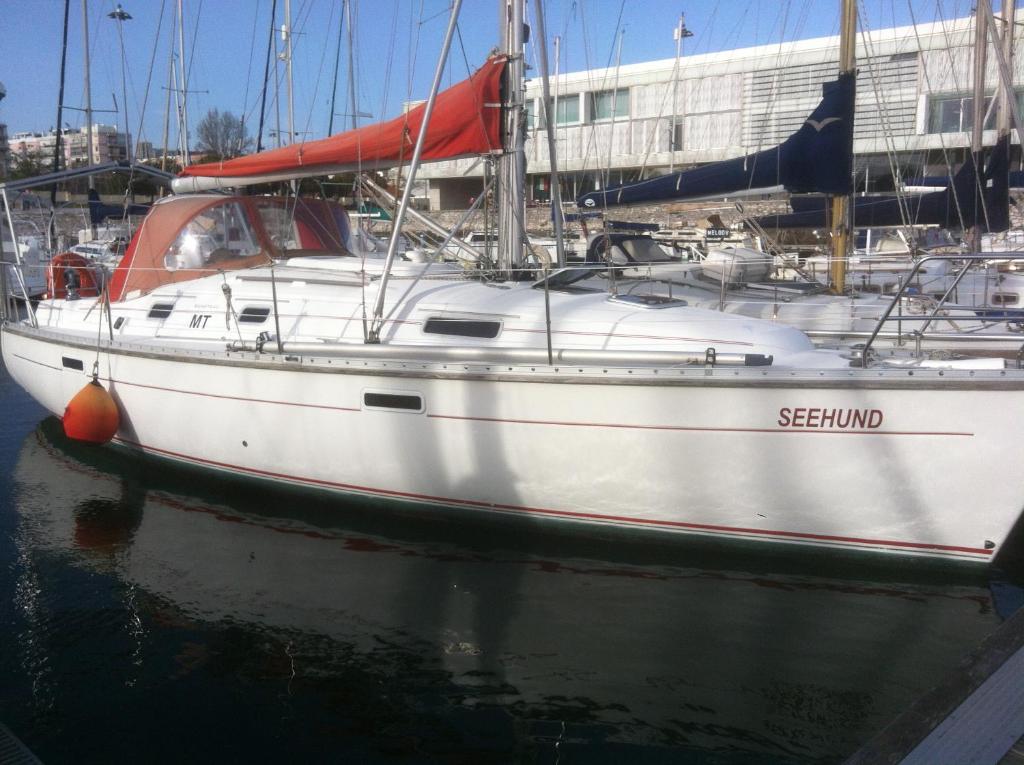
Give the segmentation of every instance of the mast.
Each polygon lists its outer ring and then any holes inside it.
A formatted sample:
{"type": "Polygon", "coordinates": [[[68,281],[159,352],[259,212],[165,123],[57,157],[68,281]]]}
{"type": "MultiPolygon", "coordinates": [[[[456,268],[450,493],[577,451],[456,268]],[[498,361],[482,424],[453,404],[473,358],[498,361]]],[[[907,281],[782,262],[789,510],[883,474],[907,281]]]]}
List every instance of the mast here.
{"type": "MultiPolygon", "coordinates": [[[[1001,79],[1001,86],[999,94],[999,104],[997,130],[997,142],[1010,133],[1012,119],[1011,114],[1013,94],[1012,81],[1008,82],[1001,79]]],[[[1012,73],[1013,46],[1014,47],[1015,0],[1002,0],[1002,14],[1004,26],[1003,49],[1003,60],[1012,73]]]]}
{"type": "Polygon", "coordinates": [[[335,115],[336,109],[337,83],[340,59],[341,47],[345,22],[345,11],[343,5],[339,18],[338,32],[337,36],[334,67],[333,73],[331,93],[331,101],[327,136],[333,135],[333,120],[335,115]]]}
{"type": "Polygon", "coordinates": [[[354,50],[354,21],[351,6],[351,0],[344,0],[343,11],[345,15],[347,23],[347,30],[349,83],[351,120],[352,130],[358,129],[357,91],[356,86],[354,50]]]}
{"type": "MultiPolygon", "coordinates": [[[[57,108],[57,120],[53,161],[53,173],[60,172],[60,158],[62,147],[62,116],[64,92],[68,35],[68,27],[70,4],[70,0],[65,0],[64,9],[62,47],[58,103],[57,108]]],[[[51,185],[51,203],[50,230],[51,239],[55,239],[56,227],[54,213],[52,212],[56,207],[57,183],[51,185]]],[[[11,233],[13,239],[14,230],[12,226],[11,233]]]]}
{"type": "Polygon", "coordinates": [[[188,88],[185,69],[184,21],[182,4],[184,0],[179,0],[177,5],[179,28],[179,61],[181,92],[181,119],[180,128],[182,140],[182,167],[187,166],[190,162],[189,140],[188,133],[187,92],[188,88]]]}
{"type": "Polygon", "coordinates": [[[121,5],[117,4],[116,9],[106,15],[117,23],[121,62],[122,95],[127,158],[129,162],[133,162],[135,158],[131,134],[127,104],[126,71],[126,59],[123,32],[123,22],[132,19],[131,15],[124,10],[121,5]]]}
{"type": "Polygon", "coordinates": [[[674,171],[675,152],[681,149],[681,141],[676,142],[676,130],[679,123],[678,116],[677,93],[678,89],[682,50],[682,43],[684,38],[693,36],[692,32],[685,27],[685,15],[681,12],[678,24],[673,33],[676,44],[676,58],[673,70],[672,89],[672,101],[670,125],[670,138],[669,142],[670,156],[669,173],[674,171]]]}
{"type": "Polygon", "coordinates": [[[498,159],[498,247],[497,260],[499,269],[509,271],[523,264],[523,231],[525,216],[525,159],[522,111],[524,100],[523,67],[524,19],[524,0],[499,0],[500,37],[502,50],[508,55],[509,60],[506,72],[504,122],[503,137],[505,150],[498,159]]]}
{"type": "Polygon", "coordinates": [[[285,23],[282,27],[282,38],[285,45],[284,57],[286,65],[286,75],[288,119],[288,143],[291,144],[295,142],[292,61],[291,0],[284,0],[285,23]]]}
{"type": "MultiPolygon", "coordinates": [[[[841,294],[845,291],[847,264],[851,248],[851,238],[850,215],[851,207],[849,194],[832,197],[832,258],[830,264],[830,279],[833,293],[841,294]]],[[[840,43],[840,74],[854,73],[855,67],[856,0],[842,0],[840,43]]]]}
{"type": "Polygon", "coordinates": [[[161,170],[166,171],[169,136],[169,130],[172,92],[174,85],[174,72],[175,68],[174,55],[173,28],[170,35],[171,43],[169,54],[168,67],[167,92],[166,96],[161,157],[161,170]]]}
{"type": "MultiPolygon", "coordinates": [[[[987,61],[987,44],[988,0],[977,0],[975,14],[975,36],[974,41],[972,119],[970,159],[979,175],[982,171],[981,163],[983,148],[985,110],[985,69],[987,61]]],[[[981,247],[981,228],[976,222],[967,233],[967,243],[971,252],[979,252],[981,247]]],[[[971,206],[973,209],[977,202],[978,190],[972,187],[971,196],[974,201],[971,206]]],[[[960,200],[960,205],[964,204],[965,200],[960,200]]]]}
{"type": "MultiPolygon", "coordinates": [[[[91,101],[90,51],[87,5],[87,0],[82,0],[81,4],[83,25],[84,82],[85,117],[86,121],[87,161],[90,168],[94,163],[92,110],[91,101]]],[[[95,187],[95,178],[91,174],[88,179],[88,188],[92,191],[95,187]]]]}
{"type": "Polygon", "coordinates": [[[550,164],[551,203],[556,250],[557,265],[561,268],[566,265],[563,236],[563,218],[555,136],[554,131],[554,116],[550,107],[551,102],[546,37],[544,21],[544,11],[541,0],[535,0],[535,12],[539,42],[538,49],[540,55],[543,107],[542,112],[544,116],[550,164]]]}

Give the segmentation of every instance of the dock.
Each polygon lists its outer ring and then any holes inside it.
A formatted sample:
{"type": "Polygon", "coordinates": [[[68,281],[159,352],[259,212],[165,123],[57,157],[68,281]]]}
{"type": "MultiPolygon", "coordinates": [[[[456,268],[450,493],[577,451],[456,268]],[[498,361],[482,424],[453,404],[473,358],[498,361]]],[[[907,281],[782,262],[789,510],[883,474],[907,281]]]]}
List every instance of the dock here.
{"type": "Polygon", "coordinates": [[[846,761],[844,765],[943,765],[1024,765],[1024,608],[1020,608],[963,660],[959,666],[939,685],[917,701],[846,761]]]}

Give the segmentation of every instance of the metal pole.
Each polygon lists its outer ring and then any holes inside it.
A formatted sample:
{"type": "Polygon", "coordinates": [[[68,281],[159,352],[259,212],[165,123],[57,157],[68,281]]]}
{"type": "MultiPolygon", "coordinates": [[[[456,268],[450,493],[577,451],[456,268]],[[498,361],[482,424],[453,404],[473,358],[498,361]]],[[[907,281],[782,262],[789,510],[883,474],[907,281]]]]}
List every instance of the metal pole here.
{"type": "Polygon", "coordinates": [[[563,213],[562,209],[555,137],[554,133],[553,116],[550,112],[550,86],[548,72],[547,44],[544,21],[544,12],[541,0],[534,0],[538,42],[537,46],[540,56],[543,107],[550,165],[551,203],[556,250],[556,259],[559,269],[566,265],[563,236],[563,213]]]}
{"type": "Polygon", "coordinates": [[[681,12],[678,25],[674,31],[674,36],[676,43],[676,59],[673,71],[672,92],[672,111],[670,123],[670,139],[669,143],[670,153],[670,162],[669,171],[674,172],[675,152],[681,148],[681,141],[676,142],[676,131],[678,123],[678,115],[677,96],[679,75],[681,66],[682,42],[684,38],[694,36],[685,26],[685,16],[681,12]]]}
{"type": "Polygon", "coordinates": [[[288,103],[288,126],[289,144],[295,143],[294,120],[293,85],[292,74],[292,40],[291,17],[291,0],[284,1],[285,24],[282,28],[282,38],[285,45],[286,80],[288,103]]]}
{"type": "MultiPolygon", "coordinates": [[[[36,315],[32,307],[24,277],[24,262],[21,256],[20,244],[17,239],[9,201],[6,190],[4,188],[0,193],[2,197],[2,210],[6,215],[14,249],[15,261],[14,273],[19,286],[22,291],[27,312],[32,326],[38,327],[36,315]]],[[[6,265],[2,266],[6,270],[6,265]]]]}
{"type": "MultiPolygon", "coordinates": [[[[87,160],[89,167],[94,164],[92,109],[91,102],[90,50],[87,4],[87,0],[82,0],[81,4],[83,24],[84,81],[84,91],[87,147],[87,160]]],[[[91,174],[88,179],[88,188],[91,190],[95,188],[95,179],[91,174]]]]}
{"type": "Polygon", "coordinates": [[[174,74],[173,33],[172,29],[171,44],[171,48],[169,60],[166,103],[165,104],[165,114],[162,145],[161,170],[166,171],[167,157],[167,150],[169,139],[169,129],[171,102],[174,74]]]}
{"type": "MultiPolygon", "coordinates": [[[[449,237],[451,232],[443,226],[410,206],[406,212],[412,218],[441,236],[449,237]]],[[[361,182],[387,202],[397,207],[399,203],[395,196],[366,176],[362,176],[361,182]]],[[[472,259],[478,260],[482,257],[480,251],[456,236],[451,236],[450,241],[461,250],[471,256],[472,259]]],[[[486,182],[481,197],[485,197],[490,186],[486,182]]],[[[455,229],[457,231],[468,217],[464,215],[455,229]]],[[[478,198],[476,206],[469,208],[474,210],[480,201],[478,198]]]]}
{"type": "Polygon", "coordinates": [[[524,98],[523,75],[523,53],[524,31],[523,0],[499,0],[501,48],[509,57],[506,73],[506,95],[504,133],[503,137],[504,151],[498,160],[499,178],[498,236],[499,240],[498,267],[510,271],[523,263],[523,226],[525,218],[525,199],[524,192],[525,168],[524,135],[522,113],[524,98]]]}
{"type": "Polygon", "coordinates": [[[182,5],[183,0],[178,0],[179,38],[179,60],[181,95],[181,118],[180,129],[182,137],[182,147],[183,151],[182,162],[182,168],[190,164],[190,156],[188,130],[187,94],[188,85],[185,68],[184,19],[182,5]]]}
{"type": "Polygon", "coordinates": [[[410,200],[423,147],[453,37],[462,0],[454,0],[444,41],[435,72],[429,96],[425,106],[409,170],[408,178],[399,207],[396,212],[382,275],[374,305],[373,318],[367,341],[371,343],[379,343],[387,283],[397,250],[398,240],[406,212],[410,206],[410,200]]]}
{"type": "Polygon", "coordinates": [[[329,124],[327,134],[329,136],[333,134],[333,119],[335,115],[336,108],[337,82],[340,58],[341,47],[345,21],[345,10],[343,5],[339,18],[338,34],[337,35],[334,67],[332,80],[331,101],[329,120],[329,124]]]}
{"type": "Polygon", "coordinates": [[[125,129],[126,151],[127,158],[130,162],[134,160],[134,154],[130,132],[127,105],[126,70],[126,60],[123,33],[123,22],[132,19],[131,15],[124,10],[119,3],[115,10],[106,15],[117,22],[118,35],[120,48],[121,60],[122,89],[124,124],[125,129]]]}
{"type": "MultiPolygon", "coordinates": [[[[973,163],[979,178],[982,171],[982,161],[985,108],[985,69],[987,61],[987,25],[990,8],[988,0],[976,0],[973,75],[973,90],[971,148],[969,161],[973,163]]],[[[977,182],[972,186],[969,210],[973,211],[975,220],[967,235],[967,243],[971,252],[979,252],[981,248],[981,227],[977,220],[978,205],[983,204],[977,182]]],[[[961,207],[967,200],[960,200],[961,207]]]]}
{"type": "MultiPolygon", "coordinates": [[[[830,278],[832,291],[837,294],[844,294],[846,287],[847,264],[851,248],[850,199],[848,194],[832,198],[832,258],[830,264],[830,278]]],[[[842,0],[840,48],[840,73],[851,73],[855,71],[856,37],[856,23],[857,17],[855,0],[842,0]]]]}
{"type": "Polygon", "coordinates": [[[348,29],[348,56],[349,82],[351,109],[351,121],[352,129],[358,128],[358,115],[357,102],[356,79],[354,65],[354,25],[351,8],[351,0],[345,0],[344,5],[344,11],[346,18],[348,29]]]}

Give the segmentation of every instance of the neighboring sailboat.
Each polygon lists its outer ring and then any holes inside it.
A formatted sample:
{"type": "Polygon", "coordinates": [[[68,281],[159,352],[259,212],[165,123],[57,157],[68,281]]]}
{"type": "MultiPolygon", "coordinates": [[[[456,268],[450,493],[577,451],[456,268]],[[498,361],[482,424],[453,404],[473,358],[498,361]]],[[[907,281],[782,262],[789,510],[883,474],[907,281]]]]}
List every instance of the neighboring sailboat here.
{"type": "MultiPolygon", "coordinates": [[[[396,261],[392,243],[383,261],[340,253],[326,234],[328,221],[285,220],[301,252],[279,246],[280,203],[266,198],[193,193],[155,203],[116,271],[106,297],[42,301],[31,318],[2,324],[3,358],[12,376],[54,414],[92,377],[110,391],[121,414],[116,443],[134,451],[252,478],[451,511],[502,513],[532,519],[984,561],[991,560],[1022,514],[1024,487],[1009,477],[1024,458],[1024,372],[998,363],[943,361],[870,365],[853,354],[816,350],[804,334],[779,324],[690,307],[677,300],[580,291],[570,269],[515,282],[468,278],[448,267],[396,261]]],[[[328,172],[348,164],[345,135],[247,158],[243,162],[205,168],[203,182],[223,185],[328,172]]],[[[473,110],[468,123],[488,125],[498,99],[474,96],[481,81],[497,83],[505,66],[500,58],[446,95],[435,95],[445,56],[416,129],[414,163],[424,146],[437,145],[435,157],[494,150],[489,133],[475,146],[434,133],[430,109],[439,100],[473,110]]],[[[522,6],[513,0],[506,23],[521,26],[522,6]]]]}
{"type": "MultiPolygon", "coordinates": [[[[837,252],[818,260],[831,267],[831,294],[791,257],[782,259],[743,247],[712,247],[699,264],[665,258],[647,235],[614,233],[593,236],[587,260],[611,264],[616,272],[609,281],[619,293],[673,297],[700,306],[776,321],[798,327],[826,345],[864,341],[893,302],[891,297],[913,264],[907,257],[896,274],[882,267],[867,275],[861,271],[846,290],[849,255],[837,252]]],[[[853,131],[856,75],[851,65],[836,80],[824,83],[822,99],[798,130],[780,145],[744,156],[583,194],[576,201],[579,208],[605,210],[612,206],[703,199],[787,190],[794,213],[754,218],[753,230],[812,227],[826,230],[835,220],[834,200],[852,193],[853,131]]],[[[928,350],[1016,355],[1022,346],[1019,312],[1007,310],[1010,296],[1024,291],[993,281],[993,275],[982,269],[961,275],[951,261],[931,263],[893,317],[901,319],[883,328],[878,345],[906,345],[911,341],[928,350]]],[[[977,172],[979,154],[972,154],[945,190],[902,198],[867,196],[854,198],[852,220],[859,226],[935,225],[994,232],[1008,229],[1008,135],[994,147],[983,173],[977,172]]],[[[834,235],[833,243],[845,247],[848,235],[834,235]]]]}
{"type": "Polygon", "coordinates": [[[761,193],[783,190],[794,193],[848,194],[852,191],[852,148],[855,93],[855,75],[850,72],[824,84],[822,100],[796,132],[780,145],[741,157],[638,181],[612,186],[580,195],[575,202],[581,209],[603,209],[614,206],[644,203],[718,198],[755,191],[761,193]]]}

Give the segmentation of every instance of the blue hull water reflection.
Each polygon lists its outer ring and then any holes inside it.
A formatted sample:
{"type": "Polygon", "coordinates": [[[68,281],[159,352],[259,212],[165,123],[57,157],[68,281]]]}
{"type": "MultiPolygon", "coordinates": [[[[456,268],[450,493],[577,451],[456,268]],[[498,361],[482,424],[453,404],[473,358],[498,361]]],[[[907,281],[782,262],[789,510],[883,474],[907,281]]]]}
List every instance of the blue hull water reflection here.
{"type": "MultiPolygon", "coordinates": [[[[120,453],[68,443],[52,418],[29,430],[39,416],[4,380],[4,398],[29,414],[16,422],[17,444],[3,443],[4,548],[5,629],[0,646],[0,717],[46,761],[279,761],[804,763],[839,761],[941,677],[1002,620],[987,575],[908,564],[867,574],[857,562],[763,554],[724,546],[654,545],[633,540],[560,537],[528,525],[434,520],[214,479],[120,453]]],[[[1000,597],[1019,598],[1017,585],[1001,581],[1000,597]]]]}

